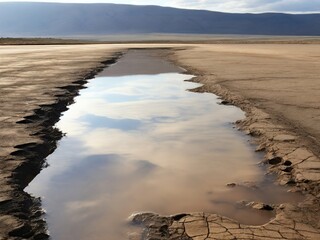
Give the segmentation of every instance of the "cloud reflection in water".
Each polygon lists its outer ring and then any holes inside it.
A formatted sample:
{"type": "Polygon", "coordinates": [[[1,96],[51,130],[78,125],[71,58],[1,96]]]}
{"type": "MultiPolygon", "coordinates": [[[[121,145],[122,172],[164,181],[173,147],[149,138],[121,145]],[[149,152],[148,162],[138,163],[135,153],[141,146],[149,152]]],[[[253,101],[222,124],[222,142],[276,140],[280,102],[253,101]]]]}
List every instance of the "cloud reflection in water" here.
{"type": "Polygon", "coordinates": [[[198,84],[183,81],[192,76],[173,73],[153,75],[140,75],[116,77],[103,77],[92,80],[76,99],[76,103],[63,116],[57,126],[68,135],[60,143],[58,148],[48,159],[51,166],[43,171],[27,190],[33,194],[45,197],[44,205],[48,212],[48,222],[54,239],[104,239],[107,235],[109,240],[124,239],[123,222],[134,211],[152,211],[164,214],[171,214],[188,211],[214,211],[222,207],[211,204],[216,200],[227,201],[230,196],[224,197],[226,183],[242,180],[252,181],[262,179],[262,174],[256,165],[257,156],[239,134],[226,124],[243,117],[243,113],[234,107],[217,105],[217,97],[211,94],[198,94],[184,90],[198,86],[198,84]],[[216,193],[208,196],[208,192],[216,193]]]}

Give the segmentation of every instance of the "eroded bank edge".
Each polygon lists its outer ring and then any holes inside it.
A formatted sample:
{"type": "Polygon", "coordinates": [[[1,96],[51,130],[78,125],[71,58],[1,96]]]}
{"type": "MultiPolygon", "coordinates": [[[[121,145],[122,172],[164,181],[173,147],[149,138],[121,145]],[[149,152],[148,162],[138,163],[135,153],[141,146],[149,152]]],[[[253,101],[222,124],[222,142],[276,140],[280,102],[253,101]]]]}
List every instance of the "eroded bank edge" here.
{"type": "Polygon", "coordinates": [[[46,164],[46,157],[52,153],[56,149],[58,141],[63,137],[63,133],[54,126],[60,119],[62,113],[67,110],[69,105],[71,105],[81,89],[85,88],[86,83],[105,68],[115,63],[127,52],[131,50],[156,50],[167,51],[172,49],[167,47],[158,47],[148,48],[142,47],[126,48],[124,47],[112,56],[101,62],[97,66],[81,77],[76,79],[70,84],[59,87],[59,94],[53,95],[56,100],[53,104],[39,105],[37,109],[34,109],[32,114],[22,117],[24,118],[16,123],[23,125],[33,133],[37,140],[19,145],[15,146],[15,151],[10,153],[3,161],[7,163],[11,161],[19,160],[19,164],[10,175],[5,177],[1,182],[8,185],[3,187],[8,190],[2,193],[0,197],[0,239],[47,239],[50,237],[48,233],[40,198],[36,198],[23,191],[23,190],[41,170],[46,164]]]}
{"type": "Polygon", "coordinates": [[[53,104],[43,105],[33,111],[33,114],[26,116],[16,124],[23,124],[32,131],[39,141],[15,146],[17,150],[11,153],[4,161],[8,163],[18,158],[21,162],[19,165],[5,181],[9,185],[8,190],[1,198],[0,205],[0,236],[6,236],[5,239],[48,239],[49,237],[41,206],[41,198],[36,198],[31,196],[23,190],[41,170],[46,165],[45,158],[53,152],[57,146],[57,142],[62,138],[63,133],[53,126],[60,120],[62,112],[66,111],[69,105],[73,103],[74,99],[79,93],[86,83],[105,68],[114,63],[124,54],[125,50],[116,53],[104,61],[80,78],[77,79],[67,86],[58,87],[63,92],[53,96],[57,99],[53,104]]]}
{"type": "MultiPolygon", "coordinates": [[[[189,66],[183,66],[190,73],[199,77],[192,79],[204,85],[194,90],[198,92],[211,92],[223,98],[225,102],[239,107],[246,112],[247,118],[237,123],[240,129],[253,136],[254,141],[259,145],[258,149],[266,152],[266,162],[271,164],[270,171],[278,173],[278,182],[282,184],[289,184],[308,195],[307,200],[298,206],[282,205],[277,208],[277,217],[272,222],[260,227],[256,227],[257,231],[263,231],[269,227],[280,227],[276,232],[282,232],[281,239],[298,239],[292,237],[299,236],[301,240],[304,235],[297,235],[296,229],[312,236],[319,233],[315,228],[319,228],[316,214],[319,208],[319,179],[309,179],[303,175],[304,168],[300,169],[299,164],[317,163],[319,159],[305,147],[301,148],[298,143],[298,137],[290,128],[275,124],[271,116],[256,108],[248,101],[231,93],[220,85],[214,83],[214,76],[201,74],[189,66]],[[297,217],[302,223],[292,220],[297,217]],[[315,227],[307,227],[311,224],[315,227]],[[285,147],[281,144],[290,145],[285,147]],[[275,137],[275,129],[277,134],[275,137]]],[[[26,144],[17,146],[18,150],[12,155],[17,156],[26,156],[31,161],[32,153],[36,153],[43,157],[37,157],[38,163],[32,163],[26,159],[26,166],[21,167],[13,176],[17,180],[11,182],[15,187],[9,200],[0,201],[0,220],[13,228],[8,230],[13,239],[29,238],[38,239],[44,239],[48,237],[45,231],[45,223],[42,218],[39,199],[32,198],[21,190],[28,180],[24,174],[20,175],[28,164],[33,169],[41,169],[46,155],[50,154],[55,149],[57,141],[62,137],[61,132],[53,128],[54,123],[59,120],[61,114],[72,101],[84,84],[105,67],[115,62],[122,55],[119,54],[104,62],[93,71],[69,86],[63,87],[65,94],[57,95],[57,103],[50,105],[39,106],[34,115],[25,117],[20,123],[35,129],[38,135],[47,145],[26,144]],[[16,218],[7,218],[12,215],[16,218]],[[46,127],[48,131],[43,131],[46,127]]],[[[158,228],[159,224],[146,224],[146,239],[156,235],[162,236],[166,239],[190,239],[190,237],[205,236],[210,239],[210,234],[199,234],[202,228],[192,223],[196,221],[190,221],[189,217],[198,217],[198,221],[203,221],[210,216],[210,214],[196,213],[192,213],[166,217],[162,217],[155,214],[151,215],[141,215],[150,217],[156,222],[164,223],[158,228]],[[192,222],[188,226],[192,229],[198,229],[198,235],[187,234],[188,230],[175,226],[180,222],[192,222]]],[[[238,226],[236,235],[224,235],[231,237],[239,236],[248,230],[249,226],[243,226],[230,219],[217,216],[215,223],[223,223],[221,234],[225,234],[226,224],[232,222],[238,226]]],[[[274,232],[260,234],[261,237],[267,237],[274,232]]],[[[207,233],[215,231],[207,224],[207,233]]],[[[249,233],[245,239],[250,239],[249,236],[260,236],[249,233]]],[[[170,60],[178,62],[171,55],[170,60]]],[[[223,236],[215,234],[216,239],[223,236]]],[[[173,50],[181,50],[180,47],[173,50]]],[[[211,215],[211,219],[217,215],[211,215]]],[[[144,223],[149,221],[138,221],[144,223]]],[[[314,170],[314,167],[308,169],[314,170]]]]}
{"type": "Polygon", "coordinates": [[[200,213],[189,213],[172,216],[162,216],[152,213],[142,213],[134,216],[132,221],[145,226],[144,239],[250,239],[320,239],[320,218],[319,214],[320,208],[320,160],[318,155],[310,149],[310,139],[306,139],[306,134],[301,134],[302,130],[298,131],[288,121],[284,121],[255,107],[253,103],[243,97],[231,92],[226,88],[216,83],[214,75],[205,74],[190,66],[184,66],[174,54],[174,50],[184,50],[184,48],[175,49],[169,54],[164,54],[163,57],[186,69],[187,73],[197,76],[191,80],[203,85],[190,91],[213,93],[219,96],[224,104],[232,104],[242,109],[246,114],[245,119],[235,122],[239,129],[252,137],[252,142],[257,145],[257,151],[262,151],[266,154],[264,162],[268,167],[268,172],[277,174],[277,184],[289,186],[292,191],[298,191],[306,196],[306,200],[296,205],[290,204],[281,204],[276,206],[276,218],[261,226],[251,226],[243,225],[231,219],[214,214],[200,213]]]}

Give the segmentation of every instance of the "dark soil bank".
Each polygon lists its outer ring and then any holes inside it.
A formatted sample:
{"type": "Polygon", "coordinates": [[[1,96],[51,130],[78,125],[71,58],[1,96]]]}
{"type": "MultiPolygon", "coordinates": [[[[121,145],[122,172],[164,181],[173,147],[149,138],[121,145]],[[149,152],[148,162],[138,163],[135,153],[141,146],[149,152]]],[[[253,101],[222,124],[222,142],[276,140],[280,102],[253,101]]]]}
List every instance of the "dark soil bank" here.
{"type": "MultiPolygon", "coordinates": [[[[15,69],[14,63],[8,62],[11,71],[2,71],[4,86],[1,90],[2,100],[0,124],[1,128],[2,149],[0,157],[1,176],[0,209],[0,239],[47,239],[48,236],[41,206],[41,200],[31,196],[23,190],[29,183],[41,170],[46,165],[45,158],[57,148],[57,142],[64,135],[53,126],[59,119],[62,112],[66,111],[79,91],[87,81],[103,70],[106,66],[115,63],[121,54],[113,51],[95,56],[90,55],[80,63],[79,70],[74,67],[59,70],[59,66],[44,63],[36,62],[43,60],[39,51],[35,50],[34,56],[32,52],[23,56],[18,53],[15,57],[21,60],[28,57],[35,58],[33,64],[37,64],[37,68],[33,66],[22,69],[18,65],[15,69]],[[56,68],[61,79],[53,86],[45,82],[47,78],[51,79],[41,67],[50,70],[56,68]],[[40,75],[43,73],[43,79],[28,80],[21,75],[27,75],[30,70],[40,75]],[[16,82],[9,81],[14,78],[16,82]],[[81,69],[82,65],[87,68],[81,69]],[[23,80],[28,81],[26,85],[23,80]],[[65,71],[65,80],[63,76],[65,71]]],[[[86,51],[82,52],[72,48],[73,54],[68,53],[68,49],[57,49],[53,56],[49,54],[48,58],[52,57],[52,62],[58,62],[65,61],[64,65],[73,64],[77,59],[77,54],[89,54],[86,51]]]]}

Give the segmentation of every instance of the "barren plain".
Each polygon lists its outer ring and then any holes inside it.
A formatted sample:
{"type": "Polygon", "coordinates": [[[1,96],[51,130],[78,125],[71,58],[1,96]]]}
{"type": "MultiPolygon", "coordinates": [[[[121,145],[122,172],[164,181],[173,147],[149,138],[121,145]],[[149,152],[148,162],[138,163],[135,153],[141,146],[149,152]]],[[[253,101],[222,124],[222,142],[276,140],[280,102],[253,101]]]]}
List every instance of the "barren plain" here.
{"type": "Polygon", "coordinates": [[[277,217],[263,226],[246,226],[225,217],[206,213],[185,213],[173,216],[159,216],[155,214],[138,214],[132,220],[146,225],[145,239],[320,239],[320,233],[320,200],[319,184],[320,180],[320,93],[320,45],[316,44],[98,44],[100,45],[0,46],[0,113],[0,147],[0,239],[48,239],[39,200],[31,197],[22,190],[40,171],[45,161],[45,157],[55,150],[57,141],[62,137],[61,132],[53,127],[60,115],[72,101],[85,82],[105,67],[115,62],[129,48],[164,48],[163,55],[197,76],[194,80],[204,85],[193,91],[215,93],[223,99],[223,103],[236,105],[246,112],[246,118],[237,122],[238,127],[252,136],[252,140],[257,146],[257,151],[265,151],[265,162],[269,167],[269,171],[276,173],[278,184],[290,186],[292,191],[300,191],[306,196],[306,200],[298,205],[281,204],[276,206],[277,217]]]}

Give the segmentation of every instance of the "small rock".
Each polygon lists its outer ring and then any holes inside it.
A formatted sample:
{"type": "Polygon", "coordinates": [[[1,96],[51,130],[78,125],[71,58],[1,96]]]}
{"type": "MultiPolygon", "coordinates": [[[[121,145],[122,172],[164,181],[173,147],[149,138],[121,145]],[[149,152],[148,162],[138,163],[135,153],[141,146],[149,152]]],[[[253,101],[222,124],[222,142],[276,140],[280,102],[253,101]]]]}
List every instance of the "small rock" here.
{"type": "Polygon", "coordinates": [[[294,187],[290,189],[289,188],[288,192],[295,193],[296,193],[299,192],[297,193],[301,192],[299,188],[298,187],[294,187]]]}
{"type": "Polygon", "coordinates": [[[231,105],[231,102],[230,102],[226,100],[223,100],[218,104],[223,105],[231,105]]]}
{"type": "Polygon", "coordinates": [[[271,206],[267,204],[261,203],[251,202],[249,203],[245,206],[249,206],[253,208],[254,209],[260,210],[264,210],[271,211],[275,209],[271,206]]]}
{"type": "Polygon", "coordinates": [[[288,166],[281,166],[278,168],[282,171],[287,173],[292,171],[294,169],[292,167],[288,166]]]}
{"type": "Polygon", "coordinates": [[[128,221],[134,224],[147,224],[151,222],[152,222],[153,218],[158,216],[158,215],[153,213],[149,213],[145,212],[147,213],[140,213],[132,214],[128,219],[128,221]]]}
{"type": "Polygon", "coordinates": [[[261,131],[257,129],[250,129],[250,135],[254,137],[257,137],[262,135],[261,131]]]}
{"type": "Polygon", "coordinates": [[[237,184],[235,183],[229,183],[225,186],[230,187],[232,188],[237,186],[237,184]]]}
{"type": "Polygon", "coordinates": [[[250,135],[250,131],[249,130],[245,130],[244,132],[246,135],[250,135]]]}
{"type": "Polygon", "coordinates": [[[178,221],[183,218],[187,216],[189,216],[189,214],[182,213],[180,214],[172,215],[170,216],[173,220],[178,221]]]}
{"type": "Polygon", "coordinates": [[[286,205],[284,204],[280,204],[278,208],[283,210],[284,208],[285,210],[286,205]]]}
{"type": "Polygon", "coordinates": [[[266,149],[267,148],[263,145],[259,145],[255,150],[257,152],[265,151],[266,149]]]}
{"type": "Polygon", "coordinates": [[[291,185],[295,183],[294,179],[291,178],[293,177],[289,174],[285,175],[281,175],[280,179],[281,179],[279,183],[281,183],[279,184],[283,186],[286,185],[291,185]]]}
{"type": "Polygon", "coordinates": [[[288,142],[295,141],[296,139],[296,137],[292,135],[285,134],[281,134],[276,136],[272,139],[275,141],[279,141],[288,142]]]}

